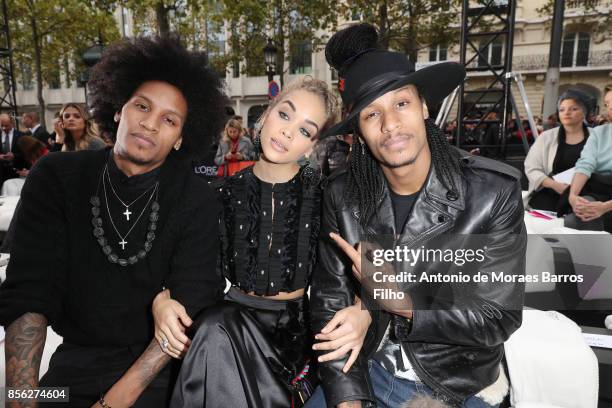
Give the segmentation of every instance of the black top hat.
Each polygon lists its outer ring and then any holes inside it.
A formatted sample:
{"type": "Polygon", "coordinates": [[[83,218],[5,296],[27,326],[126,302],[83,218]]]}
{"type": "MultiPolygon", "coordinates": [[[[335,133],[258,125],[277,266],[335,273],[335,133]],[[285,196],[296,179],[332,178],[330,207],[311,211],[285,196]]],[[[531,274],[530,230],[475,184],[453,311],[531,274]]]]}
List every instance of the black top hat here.
{"type": "Polygon", "coordinates": [[[434,105],[440,102],[454,89],[463,82],[466,74],[463,64],[448,62],[431,65],[416,71],[413,63],[403,54],[380,49],[370,48],[358,53],[344,62],[342,67],[338,71],[338,87],[344,105],[348,113],[343,120],[323,133],[320,138],[332,135],[344,134],[352,132],[352,121],[360,112],[364,108],[377,98],[388,92],[410,84],[415,85],[428,104],[434,105]]]}

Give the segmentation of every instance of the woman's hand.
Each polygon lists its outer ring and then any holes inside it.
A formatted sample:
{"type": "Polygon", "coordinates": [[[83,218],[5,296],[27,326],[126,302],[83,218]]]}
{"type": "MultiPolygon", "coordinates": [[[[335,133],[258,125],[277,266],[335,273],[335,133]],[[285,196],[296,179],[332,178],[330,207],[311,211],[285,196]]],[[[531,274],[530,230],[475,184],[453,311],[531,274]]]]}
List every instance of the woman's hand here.
{"type": "Polygon", "coordinates": [[[155,337],[159,344],[163,352],[174,358],[180,359],[185,355],[191,342],[185,333],[186,329],[191,326],[192,322],[185,309],[181,304],[170,297],[170,291],[167,289],[158,294],[153,302],[152,309],[155,325],[155,337]]]}
{"type": "Polygon", "coordinates": [[[598,201],[591,202],[580,197],[580,198],[585,201],[585,202],[578,205],[578,211],[576,214],[581,220],[586,222],[594,220],[599,218],[610,210],[608,203],[604,202],[598,201]]]}
{"type": "Polygon", "coordinates": [[[558,193],[560,195],[564,194],[562,193],[570,186],[567,184],[555,181],[552,187],[554,191],[558,193]]]}
{"type": "Polygon", "coordinates": [[[64,144],[65,134],[63,126],[63,122],[58,118],[56,118],[53,123],[55,132],[56,133],[55,142],[59,144],[64,144]]]}
{"type": "Polygon", "coordinates": [[[362,309],[360,300],[355,304],[336,312],[334,316],[321,331],[322,332],[314,336],[316,340],[324,340],[312,346],[314,350],[335,350],[319,357],[318,361],[323,362],[338,359],[346,355],[350,350],[350,356],[343,368],[343,372],[348,372],[350,368],[356,360],[363,345],[371,319],[369,311],[362,309]]]}
{"type": "Polygon", "coordinates": [[[582,197],[576,195],[570,194],[568,200],[572,208],[572,210],[577,217],[583,221],[585,221],[586,213],[590,201],[582,197]]]}

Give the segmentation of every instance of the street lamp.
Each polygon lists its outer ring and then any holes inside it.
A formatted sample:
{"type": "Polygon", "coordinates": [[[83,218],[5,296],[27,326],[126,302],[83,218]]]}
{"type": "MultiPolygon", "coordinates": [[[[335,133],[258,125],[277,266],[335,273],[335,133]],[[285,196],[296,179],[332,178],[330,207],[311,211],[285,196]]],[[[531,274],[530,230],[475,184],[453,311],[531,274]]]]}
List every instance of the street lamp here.
{"type": "Polygon", "coordinates": [[[86,106],[88,105],[87,100],[87,83],[89,79],[89,73],[91,68],[101,59],[104,48],[102,41],[98,39],[95,44],[84,51],[81,57],[83,62],[87,67],[85,71],[81,74],[81,80],[84,84],[85,98],[85,102],[86,106]]]}
{"type": "Polygon", "coordinates": [[[276,62],[277,48],[275,47],[271,38],[268,38],[266,46],[263,48],[264,58],[266,66],[266,70],[268,77],[268,81],[271,82],[273,81],[273,77],[275,73],[275,66],[276,62]]]}

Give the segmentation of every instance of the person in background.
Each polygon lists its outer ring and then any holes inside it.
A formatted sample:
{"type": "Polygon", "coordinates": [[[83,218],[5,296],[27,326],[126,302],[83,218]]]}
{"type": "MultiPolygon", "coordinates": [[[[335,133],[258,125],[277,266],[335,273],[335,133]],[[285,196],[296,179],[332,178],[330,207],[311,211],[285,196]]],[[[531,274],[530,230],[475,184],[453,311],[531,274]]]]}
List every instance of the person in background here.
{"type": "Polygon", "coordinates": [[[546,121],[543,125],[544,130],[548,130],[559,126],[559,121],[557,112],[553,114],[549,115],[546,121]]]}
{"type": "Polygon", "coordinates": [[[46,145],[48,145],[48,141],[50,136],[45,127],[41,125],[38,112],[33,111],[29,112],[25,112],[22,116],[22,123],[24,127],[28,128],[31,135],[46,145]]]}
{"type": "Polygon", "coordinates": [[[310,158],[309,159],[317,164],[323,176],[327,177],[335,170],[345,165],[349,155],[352,142],[352,135],[337,135],[333,137],[329,137],[322,140],[317,143],[310,158]]]}
{"type": "MultiPolygon", "coordinates": [[[[603,230],[612,233],[612,122],[594,128],[576,164],[576,169],[569,192],[569,201],[573,214],[566,217],[566,226],[573,228],[603,230]]],[[[612,85],[607,85],[604,90],[604,100],[607,111],[608,117],[612,117],[612,85]]]]}
{"type": "Polygon", "coordinates": [[[45,156],[49,151],[46,145],[39,140],[29,135],[22,135],[17,141],[20,151],[23,152],[23,162],[28,166],[18,169],[14,169],[19,178],[12,178],[5,180],[3,184],[2,183],[1,195],[14,196],[19,196],[26,178],[29,173],[30,169],[39,158],[45,156]]]}
{"type": "Polygon", "coordinates": [[[544,130],[542,118],[540,116],[536,116],[534,119],[536,126],[536,128],[539,136],[544,130]]]}
{"type": "Polygon", "coordinates": [[[588,112],[588,96],[578,90],[568,90],[559,97],[558,104],[558,115],[561,122],[561,126],[542,132],[531,147],[525,159],[525,173],[529,181],[528,196],[528,204],[530,208],[558,212],[563,204],[562,196],[569,185],[560,181],[556,181],[553,176],[574,167],[583,149],[591,131],[584,122],[588,112]]]}
{"type": "Polygon", "coordinates": [[[2,132],[2,138],[0,146],[1,151],[0,156],[0,182],[4,182],[5,180],[17,177],[16,169],[27,167],[27,163],[24,161],[22,153],[17,142],[23,134],[16,128],[12,117],[6,113],[2,113],[0,116],[0,125],[2,132]]]}
{"type": "Polygon", "coordinates": [[[444,126],[444,131],[447,137],[447,141],[452,145],[456,143],[457,131],[457,120],[452,120],[451,122],[447,123],[445,127],[444,126]]]}
{"type": "Polygon", "coordinates": [[[55,138],[55,143],[52,149],[54,151],[69,151],[92,150],[98,150],[108,146],[98,135],[94,122],[90,120],[90,116],[81,105],[74,103],[68,103],[63,106],[59,113],[59,120],[54,122],[55,138]]]}
{"type": "Polygon", "coordinates": [[[23,152],[24,159],[28,166],[28,167],[17,170],[18,175],[21,177],[25,177],[29,174],[29,169],[35,164],[37,160],[49,153],[49,150],[44,142],[32,136],[27,135],[23,135],[17,142],[21,151],[23,152]]]}
{"type": "Polygon", "coordinates": [[[240,122],[236,119],[230,119],[226,124],[221,140],[220,140],[215,159],[215,164],[220,165],[231,162],[255,160],[256,156],[255,149],[251,141],[247,137],[243,135],[243,128],[240,122]]]}

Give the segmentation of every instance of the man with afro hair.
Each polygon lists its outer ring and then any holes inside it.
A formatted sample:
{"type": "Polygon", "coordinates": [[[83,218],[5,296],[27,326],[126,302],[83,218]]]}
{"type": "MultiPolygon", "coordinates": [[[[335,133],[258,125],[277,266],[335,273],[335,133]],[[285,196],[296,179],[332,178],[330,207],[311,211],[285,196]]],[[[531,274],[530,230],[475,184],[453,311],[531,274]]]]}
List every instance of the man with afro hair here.
{"type": "MultiPolygon", "coordinates": [[[[12,226],[11,258],[6,280],[0,288],[0,322],[6,329],[6,386],[18,389],[32,389],[38,387],[69,387],[69,406],[90,407],[166,407],[171,382],[169,356],[161,350],[176,351],[165,337],[155,338],[150,305],[157,293],[167,288],[182,306],[177,312],[183,324],[189,326],[193,316],[222,297],[223,280],[216,270],[218,206],[211,189],[191,171],[191,160],[209,147],[212,137],[219,133],[223,125],[225,101],[221,81],[209,65],[205,54],[187,51],[175,38],[143,38],[116,44],[108,48],[100,62],[93,68],[90,86],[93,116],[102,130],[111,134],[115,146],[97,151],[53,153],[39,160],[28,176],[12,226]],[[52,356],[47,373],[39,380],[39,370],[48,324],[63,337],[63,342],[52,356]]],[[[9,401],[9,406],[22,406],[16,401],[9,401]]]]}

